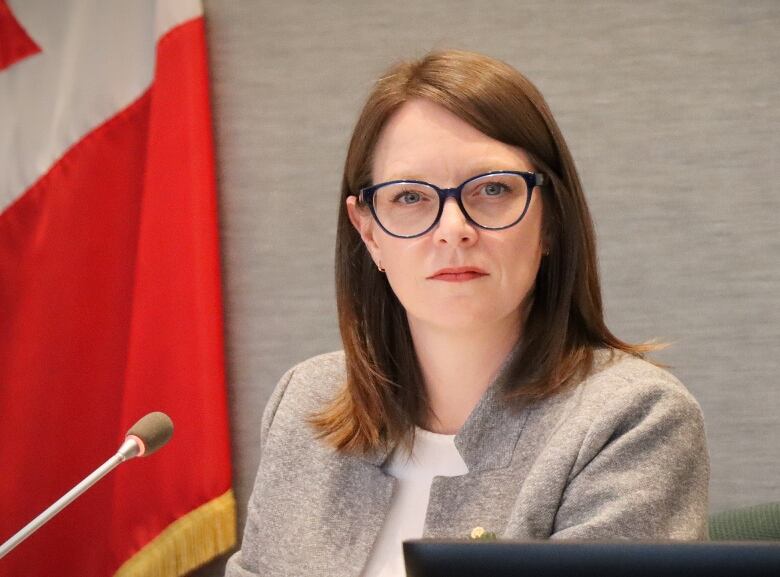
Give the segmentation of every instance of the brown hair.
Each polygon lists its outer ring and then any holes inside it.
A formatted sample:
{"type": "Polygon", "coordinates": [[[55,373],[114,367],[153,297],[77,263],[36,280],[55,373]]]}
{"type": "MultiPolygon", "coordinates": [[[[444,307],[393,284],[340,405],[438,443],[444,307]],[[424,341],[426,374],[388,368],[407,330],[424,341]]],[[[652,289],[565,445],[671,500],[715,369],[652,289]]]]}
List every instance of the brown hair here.
{"type": "Polygon", "coordinates": [[[347,214],[345,199],[371,183],[372,152],[386,120],[406,101],[422,97],[442,106],[495,140],[522,148],[547,179],[543,189],[543,230],[549,255],[542,259],[517,352],[508,368],[509,378],[504,392],[508,402],[523,404],[552,395],[592,369],[594,348],[615,348],[640,357],[654,345],[630,345],[616,338],[604,324],[593,225],[571,154],[542,95],[529,80],[507,64],[482,55],[459,51],[432,52],[420,60],[399,63],[377,82],[360,115],[349,144],[342,184],[336,248],[336,287],[340,329],[346,357],[346,383],[335,399],[310,419],[321,436],[334,447],[345,452],[363,454],[400,442],[410,444],[415,424],[423,423],[428,414],[428,402],[404,309],[393,292],[385,276],[379,272],[347,214]]]}

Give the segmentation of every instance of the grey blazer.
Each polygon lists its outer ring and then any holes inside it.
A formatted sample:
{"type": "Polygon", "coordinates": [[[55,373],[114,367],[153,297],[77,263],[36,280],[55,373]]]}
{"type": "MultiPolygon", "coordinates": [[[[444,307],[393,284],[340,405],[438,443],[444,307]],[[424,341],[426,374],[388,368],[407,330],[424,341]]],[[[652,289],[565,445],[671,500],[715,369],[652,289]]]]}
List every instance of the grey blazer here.
{"type": "MultiPolygon", "coordinates": [[[[504,373],[491,385],[454,440],[470,472],[463,476],[434,478],[423,536],[466,538],[477,525],[501,538],[530,539],[706,539],[707,500],[709,465],[702,415],[697,402],[672,375],[646,362],[626,355],[598,352],[596,369],[574,388],[516,412],[499,399],[504,373]]],[[[272,576],[360,576],[386,514],[394,490],[394,479],[381,470],[387,453],[364,458],[341,455],[314,438],[306,417],[329,400],[345,378],[343,352],[313,357],[284,374],[262,415],[261,461],[250,503],[242,548],[228,561],[227,577],[272,576]]]]}

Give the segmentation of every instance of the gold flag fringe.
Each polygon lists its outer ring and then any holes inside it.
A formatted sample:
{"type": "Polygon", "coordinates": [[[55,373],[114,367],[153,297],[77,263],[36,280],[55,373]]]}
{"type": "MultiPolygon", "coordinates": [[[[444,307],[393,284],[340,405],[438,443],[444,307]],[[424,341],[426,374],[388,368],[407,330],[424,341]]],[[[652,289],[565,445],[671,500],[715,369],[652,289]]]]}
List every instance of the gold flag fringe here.
{"type": "Polygon", "coordinates": [[[202,565],[233,547],[236,541],[236,515],[234,495],[232,489],[222,495],[204,504],[176,520],[163,530],[160,534],[124,563],[115,573],[115,577],[179,577],[202,565]]]}

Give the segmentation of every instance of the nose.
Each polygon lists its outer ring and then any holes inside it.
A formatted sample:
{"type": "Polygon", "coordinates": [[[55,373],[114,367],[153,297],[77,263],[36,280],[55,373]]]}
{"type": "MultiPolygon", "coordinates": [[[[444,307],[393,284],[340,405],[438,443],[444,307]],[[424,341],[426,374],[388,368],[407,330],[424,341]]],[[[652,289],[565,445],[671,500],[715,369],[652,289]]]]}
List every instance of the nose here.
{"type": "Polygon", "coordinates": [[[465,246],[475,243],[477,236],[477,232],[473,224],[469,222],[465,215],[461,210],[455,198],[447,198],[444,204],[441,216],[439,221],[433,232],[435,242],[448,244],[465,246]]]}

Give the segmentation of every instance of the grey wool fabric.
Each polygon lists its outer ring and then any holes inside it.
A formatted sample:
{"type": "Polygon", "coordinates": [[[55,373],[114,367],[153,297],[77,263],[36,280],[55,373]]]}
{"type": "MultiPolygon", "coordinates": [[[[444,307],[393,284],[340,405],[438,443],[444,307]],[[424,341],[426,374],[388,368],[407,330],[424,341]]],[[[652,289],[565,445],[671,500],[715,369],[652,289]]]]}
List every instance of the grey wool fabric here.
{"type": "MultiPolygon", "coordinates": [[[[517,411],[507,405],[500,394],[507,374],[499,373],[454,440],[470,472],[462,476],[434,478],[423,537],[467,538],[478,525],[504,539],[705,539],[707,532],[709,462],[701,409],[682,384],[667,372],[643,360],[622,353],[598,351],[594,370],[578,384],[548,399],[517,411]]],[[[388,453],[359,457],[342,455],[316,439],[306,418],[331,398],[345,380],[343,352],[314,357],[289,370],[281,379],[263,414],[261,461],[249,507],[242,547],[228,562],[227,577],[272,576],[360,576],[390,504],[395,481],[381,470],[388,453]]]]}

